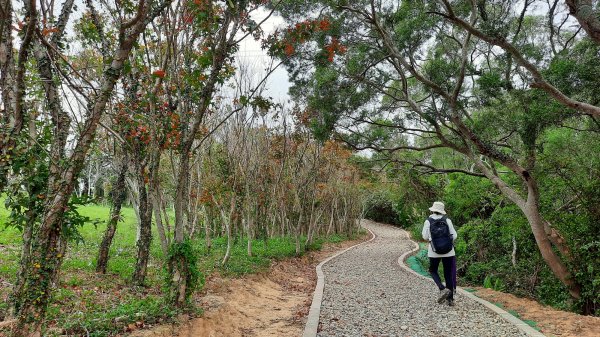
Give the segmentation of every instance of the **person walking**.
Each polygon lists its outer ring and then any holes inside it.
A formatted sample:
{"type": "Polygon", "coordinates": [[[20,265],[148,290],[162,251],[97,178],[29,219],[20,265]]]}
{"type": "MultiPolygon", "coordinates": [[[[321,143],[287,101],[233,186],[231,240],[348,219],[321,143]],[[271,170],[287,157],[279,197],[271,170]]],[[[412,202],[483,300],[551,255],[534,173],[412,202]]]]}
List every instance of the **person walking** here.
{"type": "Polygon", "coordinates": [[[445,206],[443,202],[436,201],[429,209],[432,213],[425,222],[422,232],[422,237],[429,242],[428,253],[430,264],[429,271],[440,292],[437,303],[441,304],[445,301],[450,306],[454,306],[454,295],[456,288],[456,280],[455,276],[456,272],[456,260],[454,246],[454,242],[457,238],[457,234],[450,219],[446,215],[445,206]],[[440,261],[443,266],[444,276],[446,285],[442,284],[438,271],[440,261]]]}

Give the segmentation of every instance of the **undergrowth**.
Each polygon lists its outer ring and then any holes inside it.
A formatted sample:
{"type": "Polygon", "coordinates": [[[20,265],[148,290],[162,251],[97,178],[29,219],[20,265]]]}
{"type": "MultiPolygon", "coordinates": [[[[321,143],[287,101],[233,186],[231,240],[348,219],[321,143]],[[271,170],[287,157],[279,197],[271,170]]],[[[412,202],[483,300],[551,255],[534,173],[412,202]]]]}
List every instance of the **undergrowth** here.
{"type": "MultiPolygon", "coordinates": [[[[82,227],[81,232],[84,242],[71,245],[63,263],[60,285],[54,290],[53,300],[48,309],[46,336],[70,335],[81,336],[114,336],[129,330],[162,322],[172,322],[180,312],[165,303],[163,284],[166,267],[162,264],[166,260],[157,237],[153,238],[145,287],[130,287],[129,282],[135,265],[136,255],[136,218],[132,208],[123,208],[123,221],[119,223],[111,250],[107,274],[95,274],[96,256],[105,228],[104,224],[97,225],[87,224],[82,227]]],[[[199,273],[196,289],[200,290],[204,287],[207,277],[215,272],[226,277],[240,277],[244,275],[267,271],[272,261],[296,256],[295,237],[284,237],[252,240],[252,256],[247,254],[247,239],[238,237],[234,243],[228,263],[222,266],[222,260],[226,250],[227,238],[218,237],[212,239],[212,247],[207,249],[204,238],[193,239],[190,243],[198,257],[197,265],[199,273]]],[[[8,308],[6,301],[18,267],[20,253],[21,235],[16,229],[6,226],[7,214],[5,208],[0,206],[0,321],[4,319],[8,308]]],[[[320,249],[325,242],[341,242],[352,238],[336,235],[326,238],[315,238],[309,246],[304,245],[306,238],[302,237],[302,252],[320,249]]],[[[105,219],[109,213],[109,207],[93,205],[80,208],[80,213],[94,219],[105,219]]],[[[198,308],[188,307],[187,312],[196,315],[201,312],[198,308]]]]}

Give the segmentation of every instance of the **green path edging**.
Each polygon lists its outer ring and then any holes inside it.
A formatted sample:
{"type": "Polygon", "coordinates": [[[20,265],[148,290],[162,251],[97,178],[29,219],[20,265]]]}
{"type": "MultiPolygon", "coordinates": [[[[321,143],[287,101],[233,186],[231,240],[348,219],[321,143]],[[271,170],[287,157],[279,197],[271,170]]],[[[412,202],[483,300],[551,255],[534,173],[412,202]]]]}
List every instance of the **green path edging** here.
{"type": "Polygon", "coordinates": [[[419,259],[427,257],[427,253],[426,244],[422,243],[419,243],[420,248],[419,251],[415,254],[411,256],[405,261],[408,266],[417,273],[426,277],[430,277],[429,273],[423,266],[420,262],[419,259]]]}
{"type": "MultiPolygon", "coordinates": [[[[482,304],[519,328],[529,336],[534,337],[545,337],[541,330],[534,321],[521,319],[519,314],[512,310],[505,310],[500,303],[491,303],[479,297],[474,294],[475,290],[473,289],[463,289],[459,288],[458,292],[482,304]]],[[[398,258],[398,264],[402,267],[417,274],[418,276],[430,279],[430,276],[428,272],[423,270],[422,266],[418,261],[417,257],[421,257],[426,256],[427,252],[426,245],[423,243],[417,243],[413,241],[416,247],[411,251],[407,252],[398,258]],[[405,256],[410,255],[409,258],[405,256]]],[[[407,231],[407,237],[410,241],[410,235],[407,231]]]]}
{"type": "Polygon", "coordinates": [[[541,332],[541,329],[537,326],[537,322],[536,322],[532,320],[523,319],[520,315],[519,313],[514,310],[505,308],[501,303],[497,302],[492,302],[493,304],[502,309],[506,311],[510,314],[524,322],[528,325],[532,327],[534,329],[541,332]]]}

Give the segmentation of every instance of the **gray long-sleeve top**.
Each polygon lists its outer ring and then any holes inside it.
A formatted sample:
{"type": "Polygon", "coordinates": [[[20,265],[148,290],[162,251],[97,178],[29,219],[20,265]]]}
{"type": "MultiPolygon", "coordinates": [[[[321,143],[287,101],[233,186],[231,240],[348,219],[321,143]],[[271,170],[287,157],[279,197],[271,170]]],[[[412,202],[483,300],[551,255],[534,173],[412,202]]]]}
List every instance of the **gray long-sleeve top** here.
{"type": "MultiPolygon", "coordinates": [[[[430,224],[428,218],[424,224],[422,232],[422,237],[429,242],[428,249],[428,257],[446,257],[455,256],[455,252],[454,248],[449,252],[445,254],[438,254],[434,252],[432,248],[431,241],[430,224]]],[[[446,221],[449,227],[449,231],[452,236],[453,242],[457,237],[457,233],[453,226],[452,221],[447,217],[446,221]]],[[[430,217],[436,220],[442,218],[442,215],[436,214],[431,214],[430,217]]]]}

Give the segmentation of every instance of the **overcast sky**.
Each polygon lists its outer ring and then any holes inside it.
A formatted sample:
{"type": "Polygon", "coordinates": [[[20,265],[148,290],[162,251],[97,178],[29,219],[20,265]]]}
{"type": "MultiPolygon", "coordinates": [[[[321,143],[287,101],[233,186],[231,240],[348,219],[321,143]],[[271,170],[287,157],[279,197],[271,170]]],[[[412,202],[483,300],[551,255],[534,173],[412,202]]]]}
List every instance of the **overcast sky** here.
{"type": "MultiPolygon", "coordinates": [[[[259,73],[263,73],[270,63],[270,58],[265,51],[261,49],[261,45],[260,41],[255,41],[251,36],[240,43],[240,49],[236,55],[241,62],[247,62],[255,67],[259,73]]],[[[282,65],[274,71],[269,78],[266,85],[268,92],[264,96],[270,96],[277,102],[284,102],[289,98],[287,93],[290,86],[288,79],[288,74],[284,67],[282,65]]],[[[272,33],[276,28],[284,26],[284,20],[281,16],[272,15],[262,26],[264,31],[265,37],[272,33]]],[[[268,15],[267,11],[260,9],[251,16],[257,23],[261,21],[268,15]]]]}

